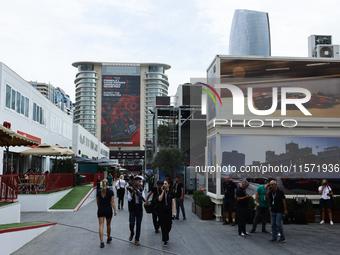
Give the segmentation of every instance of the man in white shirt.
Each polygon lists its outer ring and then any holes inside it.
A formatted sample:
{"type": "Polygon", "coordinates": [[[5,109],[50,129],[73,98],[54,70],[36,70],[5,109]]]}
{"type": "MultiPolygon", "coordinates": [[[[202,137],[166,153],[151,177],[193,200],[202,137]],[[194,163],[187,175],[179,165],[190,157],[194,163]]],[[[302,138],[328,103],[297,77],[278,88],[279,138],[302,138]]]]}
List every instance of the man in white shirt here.
{"type": "Polygon", "coordinates": [[[118,201],[118,209],[122,209],[123,210],[124,201],[124,197],[125,193],[126,182],[123,175],[122,174],[117,182],[116,180],[116,184],[115,187],[117,191],[118,201]]]}

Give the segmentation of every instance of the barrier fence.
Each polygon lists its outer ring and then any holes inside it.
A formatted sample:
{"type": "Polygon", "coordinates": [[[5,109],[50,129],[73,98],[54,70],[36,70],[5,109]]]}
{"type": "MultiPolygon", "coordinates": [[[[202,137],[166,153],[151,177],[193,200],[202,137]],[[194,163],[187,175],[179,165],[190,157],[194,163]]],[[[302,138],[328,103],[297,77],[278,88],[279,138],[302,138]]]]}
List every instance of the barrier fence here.
{"type": "Polygon", "coordinates": [[[0,203],[12,201],[12,202],[18,198],[18,190],[19,184],[18,175],[0,175],[0,203]]]}
{"type": "Polygon", "coordinates": [[[38,193],[45,192],[49,193],[53,191],[56,191],[68,188],[73,187],[73,174],[19,174],[19,193],[38,193]]]}
{"type": "MultiPolygon", "coordinates": [[[[48,193],[73,187],[74,185],[73,174],[42,174],[44,173],[36,174],[20,174],[4,175],[0,175],[0,203],[5,202],[12,201],[12,202],[18,198],[18,193],[30,193],[32,194],[45,192],[48,193]]],[[[98,175],[101,181],[105,178],[103,173],[96,174],[92,173],[90,174],[81,174],[86,176],[85,183],[93,183],[94,187],[98,186],[97,185],[98,175]]]]}

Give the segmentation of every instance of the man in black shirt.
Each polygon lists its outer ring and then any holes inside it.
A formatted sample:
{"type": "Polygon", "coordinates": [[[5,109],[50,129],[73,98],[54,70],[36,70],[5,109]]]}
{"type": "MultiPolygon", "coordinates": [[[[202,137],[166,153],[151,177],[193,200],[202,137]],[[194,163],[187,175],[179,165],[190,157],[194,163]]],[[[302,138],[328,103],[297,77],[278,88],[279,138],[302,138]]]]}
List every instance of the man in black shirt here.
{"type": "Polygon", "coordinates": [[[246,193],[246,189],[248,188],[249,184],[247,181],[243,181],[241,186],[236,190],[237,204],[238,224],[238,231],[239,237],[243,237],[250,236],[250,234],[246,231],[246,227],[247,209],[250,195],[246,193]]]}
{"type": "Polygon", "coordinates": [[[278,242],[283,243],[285,242],[285,236],[283,231],[282,220],[284,214],[286,215],[288,214],[286,204],[284,192],[277,187],[277,182],[274,180],[272,180],[269,185],[269,188],[267,192],[266,197],[265,199],[270,201],[271,211],[271,220],[272,238],[269,242],[277,242],[277,233],[276,229],[277,227],[279,231],[281,236],[278,242]]]}
{"type": "Polygon", "coordinates": [[[153,194],[152,203],[153,209],[152,213],[153,223],[155,229],[155,233],[159,233],[160,222],[159,217],[159,203],[158,198],[162,191],[161,189],[163,185],[163,181],[159,181],[161,180],[157,181],[157,187],[153,187],[146,197],[146,201],[145,204],[148,204],[149,197],[153,194]]]}
{"type": "Polygon", "coordinates": [[[223,184],[223,191],[225,194],[223,202],[224,202],[224,221],[223,225],[225,225],[229,224],[229,213],[231,213],[232,217],[232,226],[235,226],[235,191],[238,187],[234,182],[230,180],[229,176],[227,176],[225,177],[225,181],[223,184]]]}
{"type": "Polygon", "coordinates": [[[183,216],[183,220],[186,220],[186,217],[183,203],[184,193],[184,188],[182,183],[180,183],[180,180],[178,176],[176,176],[175,179],[176,182],[174,186],[175,199],[176,203],[176,218],[178,221],[179,217],[179,207],[181,208],[183,216]]]}

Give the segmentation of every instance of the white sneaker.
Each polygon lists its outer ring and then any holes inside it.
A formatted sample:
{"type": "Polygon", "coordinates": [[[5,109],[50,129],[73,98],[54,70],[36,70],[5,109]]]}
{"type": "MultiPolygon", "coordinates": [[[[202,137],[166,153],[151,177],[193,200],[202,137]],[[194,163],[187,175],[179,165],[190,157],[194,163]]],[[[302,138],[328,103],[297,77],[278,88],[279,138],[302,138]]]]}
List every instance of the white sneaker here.
{"type": "Polygon", "coordinates": [[[320,224],[324,224],[325,223],[323,219],[320,223],[320,224]]]}
{"type": "Polygon", "coordinates": [[[330,221],[330,225],[334,225],[333,221],[330,221]]]}

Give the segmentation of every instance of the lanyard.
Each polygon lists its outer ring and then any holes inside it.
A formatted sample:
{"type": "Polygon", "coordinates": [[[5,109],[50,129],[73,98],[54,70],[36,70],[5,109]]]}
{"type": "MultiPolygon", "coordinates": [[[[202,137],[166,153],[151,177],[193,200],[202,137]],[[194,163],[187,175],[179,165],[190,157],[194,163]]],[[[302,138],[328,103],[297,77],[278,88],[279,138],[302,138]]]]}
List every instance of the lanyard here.
{"type": "Polygon", "coordinates": [[[274,205],[275,200],[276,192],[275,193],[273,192],[272,198],[273,196],[273,200],[272,204],[274,205]]]}
{"type": "Polygon", "coordinates": [[[168,193],[165,191],[165,205],[168,205],[167,198],[168,193]]]}

